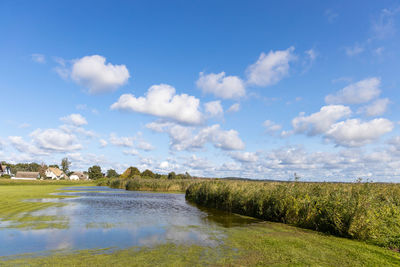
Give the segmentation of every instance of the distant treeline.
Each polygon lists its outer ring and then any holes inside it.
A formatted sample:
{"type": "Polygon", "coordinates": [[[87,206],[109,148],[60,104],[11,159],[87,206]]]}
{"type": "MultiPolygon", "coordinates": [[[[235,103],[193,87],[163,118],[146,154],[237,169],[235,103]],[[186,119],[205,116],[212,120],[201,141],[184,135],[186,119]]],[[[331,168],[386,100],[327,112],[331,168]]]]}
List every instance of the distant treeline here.
{"type": "Polygon", "coordinates": [[[400,184],[354,183],[350,184],[328,183],[305,183],[293,182],[289,183],[267,182],[262,183],[258,182],[214,180],[215,181],[205,181],[191,184],[186,191],[186,199],[199,205],[223,210],[275,222],[279,222],[332,234],[338,236],[361,240],[398,250],[400,246],[400,184]]]}

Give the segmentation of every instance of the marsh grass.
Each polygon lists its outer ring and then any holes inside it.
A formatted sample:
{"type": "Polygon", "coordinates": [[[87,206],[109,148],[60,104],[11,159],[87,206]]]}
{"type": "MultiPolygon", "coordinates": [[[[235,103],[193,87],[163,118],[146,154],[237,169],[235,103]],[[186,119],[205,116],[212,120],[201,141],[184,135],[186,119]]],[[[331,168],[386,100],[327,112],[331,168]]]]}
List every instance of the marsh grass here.
{"type": "Polygon", "coordinates": [[[190,185],[186,192],[186,199],[202,206],[215,208],[274,222],[279,222],[331,234],[337,236],[366,241],[377,245],[396,249],[400,248],[400,185],[394,184],[382,184],[360,183],[345,184],[333,183],[303,183],[295,182],[289,183],[267,182],[232,181],[208,181],[190,185]]]}
{"type": "Polygon", "coordinates": [[[175,179],[171,180],[163,179],[150,179],[136,178],[130,179],[118,178],[113,179],[103,179],[98,181],[97,185],[102,186],[108,186],[114,188],[123,189],[133,191],[142,191],[165,192],[171,192],[184,193],[191,184],[203,181],[205,179],[175,179]]]}

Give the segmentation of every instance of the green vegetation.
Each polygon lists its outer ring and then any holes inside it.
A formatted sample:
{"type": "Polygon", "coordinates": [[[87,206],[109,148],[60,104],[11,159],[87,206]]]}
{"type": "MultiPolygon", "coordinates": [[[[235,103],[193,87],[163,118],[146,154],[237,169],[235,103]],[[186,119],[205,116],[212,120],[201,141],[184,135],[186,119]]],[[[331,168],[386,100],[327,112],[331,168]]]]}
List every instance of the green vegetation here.
{"type": "Polygon", "coordinates": [[[202,179],[177,179],[173,180],[165,179],[145,179],[139,178],[129,179],[117,178],[115,179],[102,179],[97,181],[97,185],[102,186],[108,186],[112,188],[126,189],[132,191],[146,191],[169,192],[185,192],[189,185],[203,181],[202,179]]]}
{"type": "Polygon", "coordinates": [[[350,184],[328,183],[303,183],[295,182],[289,183],[267,182],[259,182],[207,181],[205,182],[191,184],[186,191],[186,198],[199,205],[216,208],[269,221],[284,223],[348,238],[362,240],[375,244],[395,249],[400,249],[400,184],[382,184],[360,183],[350,184]]]}
{"type": "Polygon", "coordinates": [[[398,266],[400,262],[400,254],[395,252],[361,242],[330,236],[281,224],[264,222],[241,227],[226,228],[222,231],[225,236],[217,246],[179,245],[169,243],[152,247],[136,247],[119,250],[106,249],[84,250],[73,253],[65,253],[57,251],[47,256],[32,254],[8,257],[0,257],[0,265],[9,266],[114,266],[344,266],[398,266]]]}
{"type": "Polygon", "coordinates": [[[95,166],[90,167],[88,170],[89,179],[94,180],[100,179],[103,178],[103,174],[101,170],[101,167],[97,165],[93,165],[95,166]]]}
{"type": "Polygon", "coordinates": [[[108,178],[115,178],[119,177],[119,174],[113,169],[109,169],[108,171],[107,169],[106,176],[108,178]]]}
{"type": "Polygon", "coordinates": [[[65,205],[63,203],[51,202],[37,202],[25,201],[29,199],[35,199],[48,198],[50,199],[65,198],[65,196],[53,195],[49,195],[58,189],[66,186],[77,185],[92,185],[94,184],[89,182],[57,181],[23,181],[3,179],[4,180],[0,180],[0,202],[0,218],[3,222],[7,222],[7,227],[18,228],[40,229],[47,228],[67,228],[68,218],[53,216],[32,216],[31,213],[38,210],[50,207],[65,205]]]}

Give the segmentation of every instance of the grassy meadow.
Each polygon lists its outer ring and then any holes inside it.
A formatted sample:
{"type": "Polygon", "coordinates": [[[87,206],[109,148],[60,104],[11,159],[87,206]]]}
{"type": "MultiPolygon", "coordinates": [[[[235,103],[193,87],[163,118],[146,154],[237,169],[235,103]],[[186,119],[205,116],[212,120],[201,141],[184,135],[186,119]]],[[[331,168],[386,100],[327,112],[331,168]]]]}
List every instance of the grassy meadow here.
{"type": "Polygon", "coordinates": [[[199,205],[223,210],[262,219],[268,221],[283,223],[347,238],[360,240],[396,250],[400,250],[400,184],[353,183],[349,184],[337,183],[307,183],[293,182],[289,183],[267,182],[235,181],[225,181],[221,180],[196,183],[189,186],[186,192],[186,199],[199,205]]]}

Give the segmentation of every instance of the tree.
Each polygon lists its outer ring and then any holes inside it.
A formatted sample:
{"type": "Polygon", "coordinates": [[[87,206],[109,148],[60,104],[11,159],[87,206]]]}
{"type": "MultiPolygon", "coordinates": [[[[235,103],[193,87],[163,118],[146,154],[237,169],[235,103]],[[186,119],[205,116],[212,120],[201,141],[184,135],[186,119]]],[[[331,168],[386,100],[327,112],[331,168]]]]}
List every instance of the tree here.
{"type": "Polygon", "coordinates": [[[68,173],[69,172],[69,168],[71,164],[71,163],[68,159],[67,157],[66,157],[62,159],[61,164],[62,171],[65,173],[68,173]]]}
{"type": "Polygon", "coordinates": [[[150,170],[146,169],[144,172],[143,171],[141,175],[142,177],[155,178],[155,174],[150,170]]]}
{"type": "Polygon", "coordinates": [[[95,180],[99,179],[103,177],[103,174],[101,170],[101,167],[97,165],[93,165],[95,166],[90,167],[88,170],[89,179],[95,180]]]}
{"type": "Polygon", "coordinates": [[[42,162],[40,167],[39,172],[41,178],[45,178],[46,177],[45,172],[47,169],[47,165],[43,162],[42,162]]]}
{"type": "Polygon", "coordinates": [[[135,178],[135,176],[140,176],[141,173],[140,172],[138,168],[134,167],[129,167],[124,173],[119,177],[124,178],[135,178]]]}
{"type": "Polygon", "coordinates": [[[111,178],[115,178],[119,177],[119,174],[113,169],[109,169],[108,171],[107,169],[106,177],[111,178]]]}
{"type": "Polygon", "coordinates": [[[168,179],[176,179],[176,176],[175,172],[170,172],[168,175],[168,179]]]}

